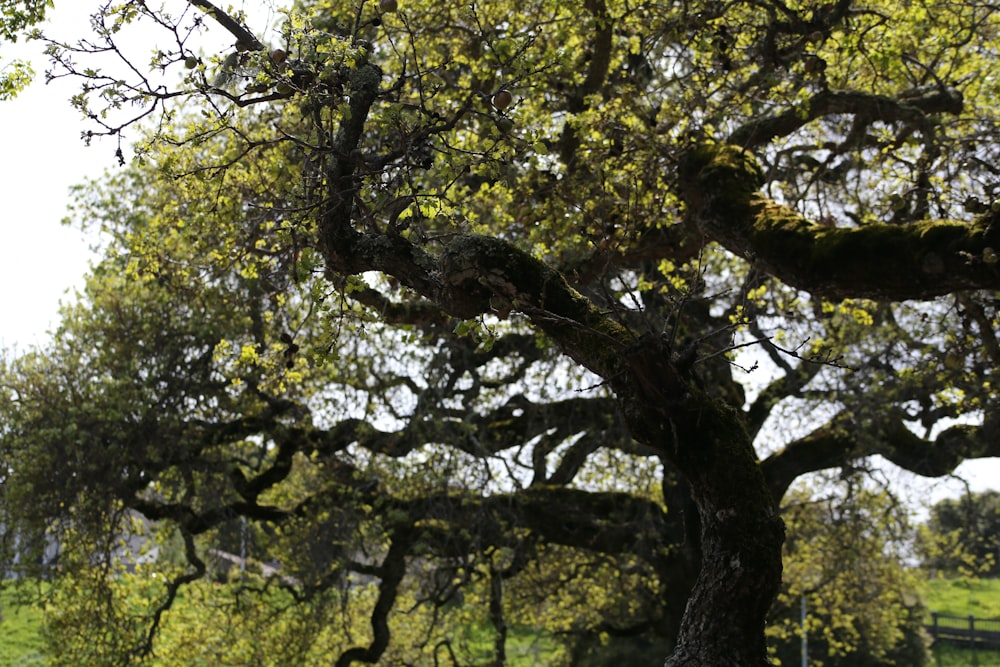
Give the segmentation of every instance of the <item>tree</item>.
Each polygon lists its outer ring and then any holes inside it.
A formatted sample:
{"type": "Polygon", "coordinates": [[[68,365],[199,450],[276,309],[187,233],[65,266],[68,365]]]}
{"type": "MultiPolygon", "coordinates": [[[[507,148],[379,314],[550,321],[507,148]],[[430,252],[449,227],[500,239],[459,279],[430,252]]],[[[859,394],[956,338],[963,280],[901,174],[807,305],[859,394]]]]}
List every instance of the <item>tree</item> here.
{"type": "Polygon", "coordinates": [[[71,309],[49,348],[6,362],[3,400],[4,512],[10,552],[72,527],[82,562],[112,562],[110,540],[135,513],[179,533],[187,564],[164,588],[133,646],[138,655],[152,650],[154,629],[183,586],[204,576],[204,540],[244,519],[256,528],[264,552],[282,563],[281,584],[310,600],[360,574],[378,582],[368,612],[371,633],[337,655],[338,665],[384,657],[414,567],[429,560],[442,575],[421,600],[444,611],[458,584],[478,584],[498,663],[503,663],[512,604],[505,583],[539,572],[591,572],[595,583],[613,580],[600,565],[639,575],[611,594],[602,614],[559,629],[583,635],[651,632],[674,640],[669,665],[766,665],[765,619],[781,584],[783,530],[777,504],[796,477],[825,468],[861,469],[875,454],[921,475],[945,475],[966,458],[996,455],[997,271],[995,81],[989,77],[997,19],[988,6],[893,2],[872,8],[844,0],[808,7],[783,2],[529,3],[303,3],[287,10],[271,45],[252,19],[192,0],[170,12],[131,2],[98,11],[89,40],[50,44],[57,73],[84,79],[75,103],[95,125],[89,138],[143,131],[133,166],[83,194],[79,217],[106,228],[110,239],[81,306],[71,309]],[[141,27],[162,36],[149,67],[119,46],[119,33],[141,27]],[[198,53],[202,33],[223,30],[236,44],[227,54],[198,53]]]}
{"type": "Polygon", "coordinates": [[[809,664],[830,667],[838,665],[928,665],[928,638],[923,628],[927,610],[919,602],[919,578],[916,570],[906,565],[911,532],[908,509],[884,492],[866,488],[861,479],[826,480],[821,492],[797,485],[786,496],[782,508],[789,536],[785,546],[785,581],[769,619],[768,630],[779,664],[798,664],[801,653],[804,602],[809,664]]]}
{"type": "Polygon", "coordinates": [[[1000,493],[991,490],[980,493],[969,493],[959,499],[944,499],[933,505],[928,522],[922,526],[918,536],[918,546],[922,556],[922,566],[930,570],[937,570],[949,573],[965,573],[995,578],[1000,572],[1000,565],[997,561],[1000,552],[1000,493]]]}
{"type": "MultiPolygon", "coordinates": [[[[31,0],[16,2],[9,0],[0,0],[0,45],[4,41],[17,42],[18,37],[31,26],[41,23],[44,19],[46,10],[52,7],[52,0],[31,0]]],[[[0,101],[12,98],[27,85],[33,74],[30,65],[20,60],[15,60],[5,63],[0,60],[0,101]]]]}

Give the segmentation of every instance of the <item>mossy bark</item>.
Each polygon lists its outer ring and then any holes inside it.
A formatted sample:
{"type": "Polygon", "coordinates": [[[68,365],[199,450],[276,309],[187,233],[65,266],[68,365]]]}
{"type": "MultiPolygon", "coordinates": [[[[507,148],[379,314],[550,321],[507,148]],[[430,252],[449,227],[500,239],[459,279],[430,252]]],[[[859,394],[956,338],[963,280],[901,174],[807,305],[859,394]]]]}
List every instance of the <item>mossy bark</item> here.
{"type": "Polygon", "coordinates": [[[733,145],[703,145],[691,151],[682,165],[681,181],[690,216],[708,236],[792,286],[831,297],[862,297],[890,300],[925,299],[965,289],[1000,289],[1000,269],[996,252],[1000,245],[1000,214],[991,213],[968,222],[949,220],[926,220],[907,225],[873,224],[848,227],[831,227],[814,223],[787,207],[760,196],[761,170],[751,154],[733,145]]]}
{"type": "Polygon", "coordinates": [[[760,469],[750,437],[737,414],[728,405],[705,394],[676,363],[662,338],[646,340],[628,353],[632,374],[615,386],[635,438],[662,449],[665,455],[687,478],[699,514],[701,558],[700,570],[685,611],[674,653],[667,662],[667,667],[725,665],[760,667],[768,664],[764,636],[765,617],[781,582],[781,549],[784,539],[783,524],[760,469]]]}

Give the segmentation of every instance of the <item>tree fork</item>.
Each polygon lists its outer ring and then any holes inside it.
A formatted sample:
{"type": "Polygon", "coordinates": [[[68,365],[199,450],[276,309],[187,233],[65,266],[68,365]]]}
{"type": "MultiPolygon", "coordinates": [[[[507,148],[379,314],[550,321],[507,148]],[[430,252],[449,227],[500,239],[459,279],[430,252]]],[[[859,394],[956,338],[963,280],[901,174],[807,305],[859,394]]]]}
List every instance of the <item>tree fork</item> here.
{"type": "Polygon", "coordinates": [[[652,335],[635,340],[634,335],[569,286],[559,273],[522,251],[498,239],[468,236],[453,241],[442,258],[442,277],[465,314],[487,303],[525,312],[535,324],[563,346],[564,352],[606,379],[614,390],[635,439],[660,451],[689,481],[701,525],[701,569],[682,620],[676,651],[666,665],[761,667],[768,664],[764,634],[765,616],[780,586],[784,529],[747,431],[735,411],[701,391],[690,368],[684,368],[664,338],[652,335]]]}

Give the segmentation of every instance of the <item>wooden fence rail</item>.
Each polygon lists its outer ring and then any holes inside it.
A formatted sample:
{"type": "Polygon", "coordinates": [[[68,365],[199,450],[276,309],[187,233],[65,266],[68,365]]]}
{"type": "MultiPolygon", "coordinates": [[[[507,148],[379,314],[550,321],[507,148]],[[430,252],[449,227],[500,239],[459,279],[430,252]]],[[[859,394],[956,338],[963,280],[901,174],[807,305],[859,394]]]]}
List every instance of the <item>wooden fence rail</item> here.
{"type": "Polygon", "coordinates": [[[926,626],[935,642],[941,641],[964,646],[978,648],[989,648],[1000,649],[1000,619],[987,619],[977,618],[971,615],[964,617],[944,615],[936,612],[931,612],[932,623],[926,626]]]}

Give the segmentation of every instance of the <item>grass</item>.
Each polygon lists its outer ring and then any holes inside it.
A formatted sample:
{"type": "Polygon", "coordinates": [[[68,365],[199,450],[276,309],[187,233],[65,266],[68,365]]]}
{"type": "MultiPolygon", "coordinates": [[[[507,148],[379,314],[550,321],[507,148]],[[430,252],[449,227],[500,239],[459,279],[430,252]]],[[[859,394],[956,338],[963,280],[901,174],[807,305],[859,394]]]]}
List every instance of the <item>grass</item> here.
{"type": "MultiPolygon", "coordinates": [[[[928,581],[924,591],[925,600],[928,610],[951,616],[964,617],[972,615],[978,618],[1000,618],[1000,579],[986,579],[956,578],[952,579],[936,578],[928,581]]],[[[933,648],[934,658],[933,667],[995,667],[1000,665],[1000,651],[966,649],[942,643],[933,648]]]]}
{"type": "Polygon", "coordinates": [[[14,603],[11,591],[4,590],[0,592],[0,643],[0,667],[43,667],[47,663],[42,651],[44,646],[38,630],[41,625],[41,610],[28,606],[18,606],[14,603]]]}
{"type": "Polygon", "coordinates": [[[1000,652],[996,651],[966,649],[945,645],[932,648],[934,656],[930,665],[934,667],[997,667],[1000,663],[1000,652]]]}
{"type": "Polygon", "coordinates": [[[960,578],[951,579],[937,578],[927,582],[924,595],[928,609],[945,615],[962,616],[974,615],[978,618],[1000,618],[1000,579],[982,579],[960,578]]]}
{"type": "MultiPolygon", "coordinates": [[[[561,652],[562,647],[557,640],[547,633],[537,631],[530,628],[514,627],[509,630],[506,647],[506,664],[512,667],[532,667],[551,663],[554,657],[561,652]]],[[[484,625],[474,625],[466,628],[464,639],[471,653],[471,658],[476,664],[489,662],[494,656],[493,629],[484,625]]]]}

